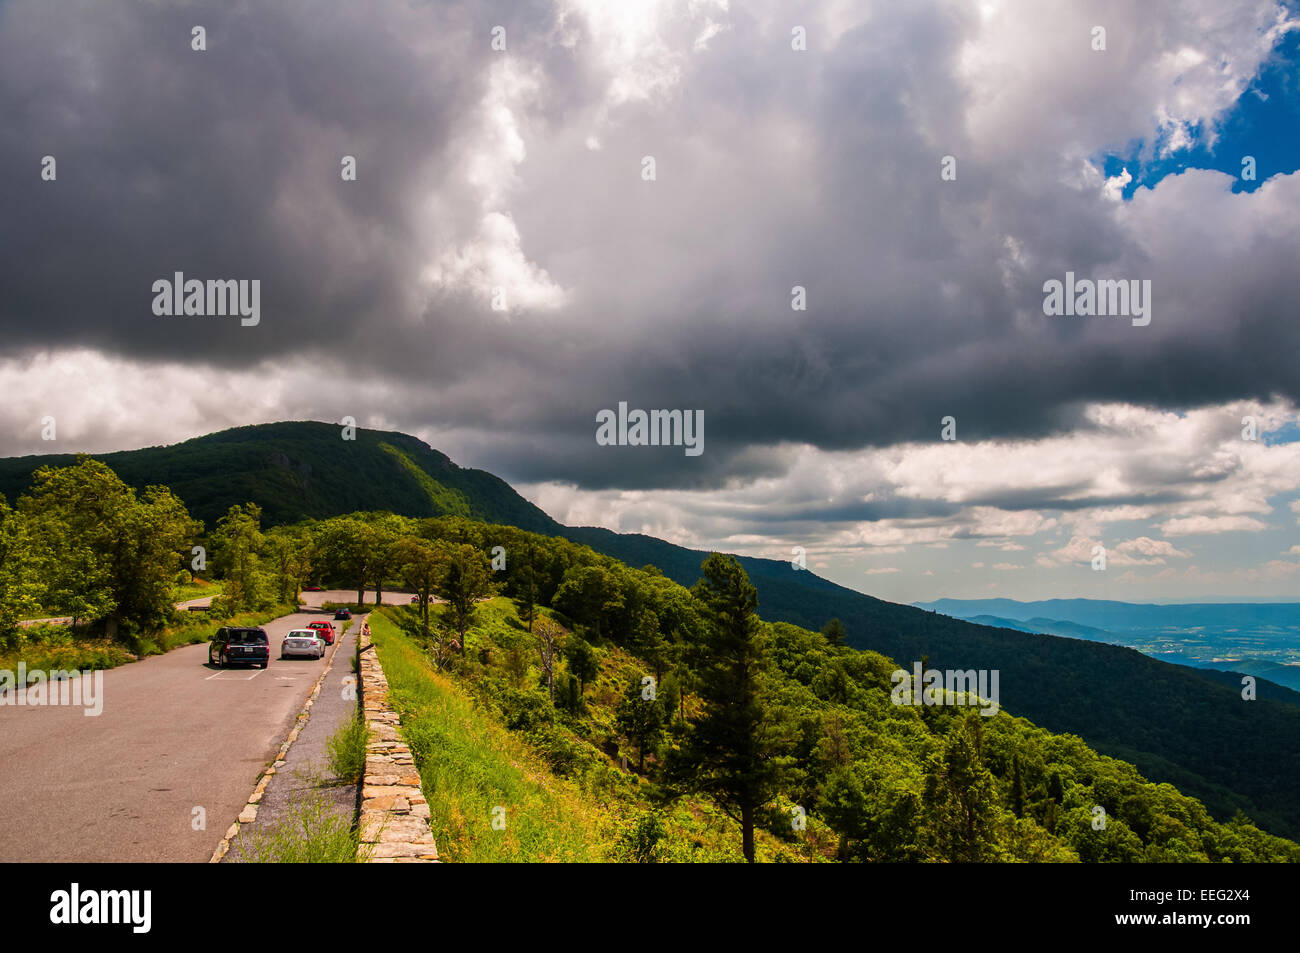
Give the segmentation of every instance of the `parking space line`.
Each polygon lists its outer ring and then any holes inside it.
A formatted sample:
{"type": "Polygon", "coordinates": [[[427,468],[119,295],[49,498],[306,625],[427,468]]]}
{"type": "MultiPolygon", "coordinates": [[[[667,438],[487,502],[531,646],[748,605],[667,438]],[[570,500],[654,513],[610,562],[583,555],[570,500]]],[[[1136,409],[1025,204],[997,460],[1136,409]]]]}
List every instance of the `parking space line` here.
{"type": "Polygon", "coordinates": [[[246,678],[240,677],[235,677],[235,673],[222,669],[204,679],[205,680],[224,680],[228,681],[247,680],[251,680],[259,675],[264,673],[267,669],[259,669],[246,678]],[[223,674],[233,676],[228,678],[222,679],[223,674]]]}

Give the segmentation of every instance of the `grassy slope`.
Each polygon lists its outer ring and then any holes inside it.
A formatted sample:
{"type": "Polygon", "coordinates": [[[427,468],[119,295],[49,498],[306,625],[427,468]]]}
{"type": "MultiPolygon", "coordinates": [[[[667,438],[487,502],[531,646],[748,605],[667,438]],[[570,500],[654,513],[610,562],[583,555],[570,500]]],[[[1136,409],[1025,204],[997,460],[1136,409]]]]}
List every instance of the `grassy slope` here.
{"type": "Polygon", "coordinates": [[[430,803],[432,828],[441,857],[456,862],[551,861],[596,861],[605,859],[610,847],[607,817],[570,785],[551,776],[544,764],[524,744],[485,714],[452,679],[433,670],[425,655],[380,612],[371,615],[371,632],[390,686],[390,698],[402,717],[401,728],[420,765],[423,786],[430,803]],[[505,830],[493,830],[493,808],[505,807],[505,830]]]}
{"type": "MultiPolygon", "coordinates": [[[[440,856],[452,862],[549,861],[557,860],[600,861],[630,859],[621,837],[655,811],[644,784],[616,769],[614,762],[565,727],[559,730],[586,758],[600,763],[579,782],[561,776],[519,733],[506,728],[500,712],[466,680],[436,671],[420,648],[387,617],[387,611],[370,615],[372,633],[390,685],[390,696],[402,715],[401,730],[417,757],[440,856]],[[506,807],[506,830],[492,830],[492,808],[506,807]]],[[[738,826],[713,806],[686,797],[659,814],[665,831],[656,856],[661,861],[741,861],[738,826]]],[[[468,642],[471,657],[485,649],[494,662],[476,674],[499,677],[507,667],[508,653],[525,645],[528,636],[510,601],[500,597],[483,606],[468,642]]],[[[595,720],[612,722],[612,709],[630,672],[641,673],[643,666],[625,653],[614,651],[607,656],[599,678],[587,691],[595,720]]],[[[760,830],[757,853],[760,860],[806,860],[820,856],[812,847],[830,851],[830,837],[821,829],[807,845],[789,845],[760,830]]],[[[528,669],[520,682],[536,682],[536,669],[528,669]]]]}

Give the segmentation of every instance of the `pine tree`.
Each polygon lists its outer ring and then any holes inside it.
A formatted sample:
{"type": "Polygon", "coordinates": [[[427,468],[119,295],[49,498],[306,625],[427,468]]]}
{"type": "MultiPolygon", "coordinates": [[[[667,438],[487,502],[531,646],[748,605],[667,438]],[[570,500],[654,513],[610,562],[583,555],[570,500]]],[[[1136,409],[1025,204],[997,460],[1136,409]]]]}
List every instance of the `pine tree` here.
{"type": "Polygon", "coordinates": [[[662,736],[665,718],[662,704],[657,697],[646,697],[641,681],[632,682],[616,710],[616,722],[621,732],[636,746],[638,755],[638,772],[644,772],[646,751],[657,745],[662,736]]]}
{"type": "Polygon", "coordinates": [[[679,756],[674,761],[671,777],[679,784],[710,796],[742,829],[742,852],[747,861],[754,862],[754,828],[756,811],[773,796],[783,774],[783,764],[770,715],[764,710],[763,677],[766,662],[761,637],[761,624],[757,616],[757,593],[736,558],[714,553],[702,565],[703,576],[692,591],[704,621],[697,691],[704,711],[693,725],[679,756]]]}
{"type": "Polygon", "coordinates": [[[585,686],[599,675],[600,666],[593,647],[578,635],[572,633],[566,641],[565,653],[570,673],[577,679],[580,699],[585,693],[585,686]]]}
{"type": "Polygon", "coordinates": [[[1049,779],[1047,788],[1048,796],[1058,805],[1063,803],[1064,792],[1063,783],[1059,772],[1053,771],[1049,779]]]}
{"type": "Polygon", "coordinates": [[[822,634],[831,646],[842,646],[847,644],[847,631],[843,623],[837,618],[833,618],[826,624],[822,630],[822,634]]]}
{"type": "Polygon", "coordinates": [[[993,822],[996,811],[996,789],[993,777],[983,762],[978,741],[982,726],[971,720],[982,717],[973,713],[949,733],[945,749],[927,783],[927,794],[942,854],[951,862],[977,862],[987,860],[994,837],[993,822]]]}
{"type": "Polygon", "coordinates": [[[1019,755],[1013,755],[1012,764],[1011,804],[1013,812],[1018,819],[1024,816],[1025,802],[1025,791],[1019,755]]]}

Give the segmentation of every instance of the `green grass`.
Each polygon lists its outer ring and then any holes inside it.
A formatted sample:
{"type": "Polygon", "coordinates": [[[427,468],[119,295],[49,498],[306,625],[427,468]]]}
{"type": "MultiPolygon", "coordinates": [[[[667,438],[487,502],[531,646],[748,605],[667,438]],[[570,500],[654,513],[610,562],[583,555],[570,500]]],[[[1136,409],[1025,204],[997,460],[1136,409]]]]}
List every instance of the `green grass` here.
{"type": "Polygon", "coordinates": [[[84,670],[109,669],[135,660],[136,656],[124,644],[104,639],[78,639],[68,626],[32,626],[24,631],[26,637],[23,643],[0,654],[0,669],[15,671],[20,663],[24,663],[29,671],[84,670]]]}
{"type": "Polygon", "coordinates": [[[204,597],[216,597],[222,594],[223,586],[220,582],[216,582],[194,577],[190,583],[175,586],[172,595],[174,602],[181,602],[204,597]]]}
{"type": "Polygon", "coordinates": [[[254,863],[350,863],[365,862],[369,849],[361,847],[358,834],[348,818],[337,816],[323,797],[316,793],[310,793],[292,818],[269,830],[258,828],[249,836],[241,834],[232,847],[232,859],[254,863]]]}
{"type": "Polygon", "coordinates": [[[471,508],[468,500],[463,493],[445,486],[435,480],[406,453],[386,441],[378,443],[379,448],[396,460],[409,476],[413,478],[428,497],[436,512],[447,515],[471,516],[471,508]]]}
{"type": "Polygon", "coordinates": [[[402,717],[401,732],[413,749],[431,811],[431,824],[441,857],[452,862],[591,862],[613,859],[615,832],[611,816],[602,807],[588,801],[574,783],[555,777],[537,754],[483,710],[453,679],[434,670],[423,651],[381,612],[370,616],[371,632],[390,687],[390,701],[402,717]],[[504,818],[504,829],[493,829],[494,818],[504,818]]]}
{"type": "Polygon", "coordinates": [[[366,722],[359,717],[348,718],[327,741],[327,753],[330,770],[339,782],[354,783],[360,780],[364,771],[369,732],[366,722]]]}

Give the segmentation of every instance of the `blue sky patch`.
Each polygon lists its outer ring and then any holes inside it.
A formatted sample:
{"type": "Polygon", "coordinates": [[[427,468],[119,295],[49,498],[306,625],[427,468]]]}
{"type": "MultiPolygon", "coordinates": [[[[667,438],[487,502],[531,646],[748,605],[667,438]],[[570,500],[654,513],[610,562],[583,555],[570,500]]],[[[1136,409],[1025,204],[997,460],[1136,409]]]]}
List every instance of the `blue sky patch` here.
{"type": "Polygon", "coordinates": [[[1141,139],[1129,143],[1126,152],[1100,154],[1096,160],[1108,178],[1120,175],[1126,168],[1133,179],[1123,188],[1122,197],[1128,201],[1139,187],[1153,188],[1162,178],[1192,169],[1214,169],[1235,177],[1232,192],[1251,192],[1270,177],[1300,170],[1300,30],[1287,32],[1232,109],[1222,117],[1213,149],[1209,147],[1201,123],[1191,127],[1192,145],[1166,157],[1159,154],[1171,131],[1165,128],[1153,140],[1141,139]],[[1242,179],[1244,156],[1255,157],[1255,180],[1242,179]]]}

